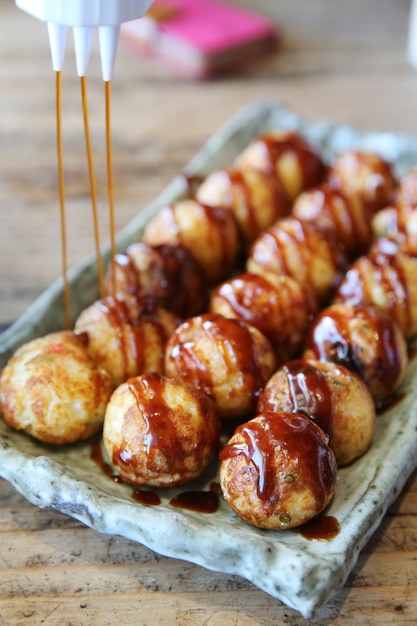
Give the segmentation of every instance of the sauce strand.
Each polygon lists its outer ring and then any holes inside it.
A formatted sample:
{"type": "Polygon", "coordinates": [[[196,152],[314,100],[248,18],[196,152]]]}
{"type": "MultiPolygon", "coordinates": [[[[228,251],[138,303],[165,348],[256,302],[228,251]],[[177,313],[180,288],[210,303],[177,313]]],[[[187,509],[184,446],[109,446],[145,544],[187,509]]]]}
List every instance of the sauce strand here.
{"type": "Polygon", "coordinates": [[[63,163],[62,130],[61,120],[62,98],[62,82],[61,71],[56,71],[56,127],[57,149],[58,175],[60,207],[61,237],[61,250],[62,266],[63,288],[65,319],[66,328],[69,330],[72,324],[71,317],[70,295],[67,271],[67,238],[66,225],[65,202],[65,189],[63,163]]]}
{"type": "Polygon", "coordinates": [[[106,111],[105,115],[106,123],[106,142],[107,164],[108,193],[109,207],[110,238],[111,248],[111,273],[112,277],[111,286],[113,298],[115,296],[116,290],[116,254],[115,231],[114,189],[113,176],[111,129],[111,81],[105,81],[105,91],[106,111]]]}
{"type": "Polygon", "coordinates": [[[100,297],[104,297],[104,286],[102,261],[100,251],[100,244],[98,218],[97,203],[97,197],[94,172],[90,134],[88,113],[87,94],[86,76],[80,76],[81,83],[82,103],[86,146],[89,174],[91,198],[92,202],[93,216],[94,231],[97,263],[97,267],[99,287],[100,297]]]}

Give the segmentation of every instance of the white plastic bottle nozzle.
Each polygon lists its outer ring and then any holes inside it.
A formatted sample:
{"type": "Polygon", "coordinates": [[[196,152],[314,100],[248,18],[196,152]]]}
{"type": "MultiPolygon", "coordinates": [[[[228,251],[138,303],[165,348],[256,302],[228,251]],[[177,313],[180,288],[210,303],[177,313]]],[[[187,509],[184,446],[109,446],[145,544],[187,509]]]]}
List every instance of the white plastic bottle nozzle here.
{"type": "Polygon", "coordinates": [[[53,67],[55,71],[60,71],[63,65],[65,54],[67,28],[72,27],[74,31],[74,38],[77,72],[81,77],[86,74],[90,53],[93,29],[97,27],[99,31],[99,42],[103,81],[111,80],[117,49],[120,27],[121,23],[143,17],[153,0],[15,0],[18,7],[41,20],[47,22],[53,67]]]}

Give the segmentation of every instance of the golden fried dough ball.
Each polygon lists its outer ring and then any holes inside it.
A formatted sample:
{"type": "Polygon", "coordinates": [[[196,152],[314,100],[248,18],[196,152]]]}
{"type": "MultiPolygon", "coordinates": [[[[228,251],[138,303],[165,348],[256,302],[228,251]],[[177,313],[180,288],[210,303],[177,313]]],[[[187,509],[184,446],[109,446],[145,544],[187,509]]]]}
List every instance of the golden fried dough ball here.
{"type": "Polygon", "coordinates": [[[348,195],[358,196],[364,204],[372,213],[388,205],[392,198],[396,183],[390,163],[377,154],[353,149],[341,153],[335,158],[328,171],[328,179],[332,187],[343,190],[348,195]]]}
{"type": "Polygon", "coordinates": [[[376,238],[388,238],[397,244],[399,250],[411,256],[417,257],[417,202],[415,207],[411,207],[407,205],[398,205],[386,207],[375,214],[372,220],[372,229],[376,238]]]}
{"type": "Polygon", "coordinates": [[[289,275],[302,285],[313,290],[319,303],[324,303],[330,296],[332,291],[340,279],[347,263],[345,254],[341,247],[323,230],[311,223],[301,221],[293,217],[288,217],[279,220],[272,226],[259,235],[251,247],[247,259],[246,270],[251,273],[266,275],[289,275]]]}
{"type": "Polygon", "coordinates": [[[19,348],[3,370],[0,381],[0,410],[6,423],[12,428],[23,431],[35,438],[49,444],[68,444],[91,437],[101,429],[107,404],[113,388],[110,376],[106,371],[98,367],[86,353],[86,335],[76,335],[71,330],[52,333],[29,342],[19,348]]]}
{"type": "Polygon", "coordinates": [[[407,207],[416,208],[417,206],[417,167],[414,167],[400,178],[395,194],[395,201],[398,205],[407,207]]]}
{"type": "Polygon", "coordinates": [[[344,246],[349,258],[354,258],[366,251],[372,239],[372,230],[370,224],[370,214],[357,196],[347,196],[343,191],[331,188],[329,184],[325,183],[319,186],[305,191],[298,196],[293,204],[292,213],[298,219],[315,223],[322,226],[330,231],[330,236],[339,240],[344,246]]]}
{"type": "Polygon", "coordinates": [[[281,363],[297,355],[302,346],[307,328],[317,308],[316,300],[311,290],[304,287],[292,278],[288,276],[274,276],[270,274],[267,278],[257,274],[244,273],[222,283],[213,291],[210,301],[210,311],[228,317],[243,319],[257,328],[269,339],[277,357],[277,363],[281,363]]]}
{"type": "Polygon", "coordinates": [[[113,394],[107,407],[103,429],[103,445],[111,464],[123,481],[139,485],[150,485],[158,487],[180,485],[201,475],[210,460],[217,451],[220,432],[220,419],[210,399],[204,394],[193,388],[155,373],[148,373],[128,380],[117,388],[113,394]]]}
{"type": "Polygon", "coordinates": [[[231,210],[239,226],[244,244],[246,248],[260,232],[275,222],[278,218],[288,215],[290,208],[289,203],[277,179],[263,172],[250,169],[227,168],[229,169],[218,170],[208,175],[197,190],[197,199],[205,205],[218,206],[231,210]]]}
{"type": "Polygon", "coordinates": [[[234,265],[240,250],[240,239],[238,227],[233,215],[230,211],[219,207],[206,206],[192,199],[186,199],[165,207],[148,223],[144,230],[143,241],[151,245],[167,244],[176,245],[182,245],[201,268],[208,282],[212,284],[226,277],[234,265]]]}
{"type": "Polygon", "coordinates": [[[215,314],[207,313],[186,320],[174,331],[167,343],[165,361],[165,369],[166,375],[202,390],[213,400],[221,416],[225,418],[236,418],[245,417],[253,411],[258,395],[275,369],[276,359],[270,343],[260,331],[242,320],[228,318],[215,314]]]}
{"type": "Polygon", "coordinates": [[[243,169],[255,169],[277,177],[290,201],[294,200],[303,190],[318,184],[324,179],[324,166],[320,156],[301,135],[292,131],[277,130],[262,134],[253,140],[242,152],[236,160],[236,167],[243,169]]]}
{"type": "Polygon", "coordinates": [[[372,306],[359,306],[340,303],[331,305],[320,312],[313,321],[308,331],[305,346],[304,358],[337,363],[357,373],[367,384],[377,406],[384,405],[399,388],[405,377],[408,364],[407,346],[404,338],[396,323],[387,312],[372,306]]]}
{"type": "Polygon", "coordinates": [[[143,297],[151,297],[156,299],[162,307],[183,318],[200,313],[207,308],[208,300],[208,292],[206,283],[201,269],[186,250],[182,246],[166,245],[165,244],[152,246],[141,241],[130,245],[124,254],[117,254],[115,258],[115,276],[113,281],[112,265],[109,266],[105,282],[106,294],[120,296],[125,299],[143,297]]]}
{"type": "Polygon", "coordinates": [[[387,240],[379,239],[371,247],[369,253],[357,259],[348,269],[338,288],[334,298],[334,302],[343,302],[351,304],[371,304],[388,312],[395,321],[407,340],[417,333],[417,260],[401,252],[387,240]]]}
{"type": "Polygon", "coordinates": [[[250,524],[261,528],[279,530],[299,526],[321,513],[332,499],[336,487],[337,467],[333,451],[328,445],[325,433],[314,421],[302,414],[282,412],[265,412],[238,427],[226,447],[221,450],[219,455],[221,460],[220,479],[221,490],[226,501],[239,517],[250,524]]]}
{"type": "Polygon", "coordinates": [[[339,466],[345,465],[353,461],[366,452],[371,444],[375,428],[376,414],[373,398],[365,382],[356,374],[339,364],[314,360],[299,359],[289,361],[277,370],[269,380],[258,401],[257,412],[262,413],[267,411],[303,413],[315,421],[329,437],[329,444],[333,451],[339,466]]]}
{"type": "Polygon", "coordinates": [[[168,337],[181,321],[175,316],[158,305],[155,300],[148,298],[138,299],[135,304],[136,308],[131,307],[131,301],[109,296],[95,302],[81,313],[75,323],[75,332],[87,334],[88,340],[87,350],[92,359],[111,374],[115,387],[129,378],[145,372],[153,371],[163,373],[165,345],[168,337]]]}

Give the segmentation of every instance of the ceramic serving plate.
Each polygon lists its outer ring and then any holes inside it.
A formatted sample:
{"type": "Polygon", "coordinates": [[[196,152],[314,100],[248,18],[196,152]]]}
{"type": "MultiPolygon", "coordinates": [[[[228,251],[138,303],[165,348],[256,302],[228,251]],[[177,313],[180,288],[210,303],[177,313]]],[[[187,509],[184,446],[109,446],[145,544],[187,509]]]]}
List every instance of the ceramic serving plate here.
{"type": "MultiPolygon", "coordinates": [[[[326,513],[339,521],[340,531],[333,539],[326,541],[308,541],[297,530],[265,531],[251,527],[240,521],[223,501],[215,514],[204,514],[172,507],[169,503],[176,490],[161,489],[161,504],[157,506],[142,505],[133,500],[131,487],[114,482],[91,458],[91,442],[61,448],[44,445],[8,428],[0,418],[0,474],[31,502],[40,507],[48,507],[73,517],[100,532],[120,535],[143,544],[163,555],[184,559],[210,569],[243,576],[265,591],[298,611],[307,618],[343,586],[361,550],[382,519],[388,507],[398,495],[417,463],[417,359],[410,366],[401,401],[378,417],[374,442],[369,452],[351,466],[341,469],[335,497],[326,513]]],[[[323,121],[304,120],[277,103],[260,102],[243,109],[207,142],[185,169],[188,175],[204,175],[216,168],[231,165],[234,159],[253,137],[268,129],[283,128],[298,130],[326,157],[352,146],[375,151],[394,163],[396,174],[401,174],[417,163],[417,140],[404,136],[361,131],[323,121]]],[[[19,345],[33,338],[64,327],[61,281],[48,289],[19,320],[0,337],[0,370],[19,345]]],[[[178,198],[184,191],[183,177],[179,177],[118,236],[118,247],[122,250],[140,237],[144,225],[165,204],[178,198]]],[[[93,256],[70,273],[74,317],[97,297],[97,277],[93,256]]],[[[206,489],[218,478],[216,462],[199,482],[186,486],[187,490],[206,489]]]]}

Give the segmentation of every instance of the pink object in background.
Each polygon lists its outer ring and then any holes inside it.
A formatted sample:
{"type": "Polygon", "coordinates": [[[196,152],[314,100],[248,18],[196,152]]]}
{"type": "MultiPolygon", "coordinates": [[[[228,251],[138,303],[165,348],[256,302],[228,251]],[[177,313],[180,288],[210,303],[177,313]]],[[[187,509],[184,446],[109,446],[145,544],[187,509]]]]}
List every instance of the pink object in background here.
{"type": "Polygon", "coordinates": [[[134,44],[140,52],[163,61],[178,73],[191,78],[204,78],[232,68],[261,54],[275,48],[279,40],[279,28],[265,17],[236,5],[218,0],[156,0],[144,18],[124,24],[122,30],[124,38],[134,44]]]}

